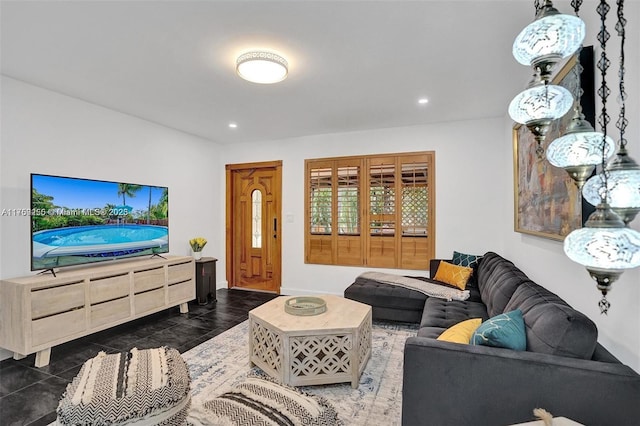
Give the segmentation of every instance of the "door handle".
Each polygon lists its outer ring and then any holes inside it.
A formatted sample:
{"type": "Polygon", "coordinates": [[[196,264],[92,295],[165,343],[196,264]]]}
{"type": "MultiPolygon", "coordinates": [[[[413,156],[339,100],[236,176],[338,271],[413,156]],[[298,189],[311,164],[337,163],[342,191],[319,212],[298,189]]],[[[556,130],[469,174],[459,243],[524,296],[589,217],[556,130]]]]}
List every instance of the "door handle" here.
{"type": "Polygon", "coordinates": [[[274,218],[273,221],[273,233],[274,231],[273,237],[276,238],[277,238],[277,218],[274,218]]]}

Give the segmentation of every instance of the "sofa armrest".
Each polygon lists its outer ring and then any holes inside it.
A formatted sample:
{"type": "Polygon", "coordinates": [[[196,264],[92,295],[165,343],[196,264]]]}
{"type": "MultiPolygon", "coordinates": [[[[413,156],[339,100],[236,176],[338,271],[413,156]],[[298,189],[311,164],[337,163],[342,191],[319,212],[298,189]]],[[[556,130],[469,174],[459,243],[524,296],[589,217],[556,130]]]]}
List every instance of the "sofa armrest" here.
{"type": "Polygon", "coordinates": [[[533,408],[544,408],[555,416],[563,416],[587,425],[624,425],[640,417],[640,376],[627,366],[622,364],[576,359],[531,352],[519,352],[506,349],[450,343],[422,337],[412,337],[406,340],[404,354],[402,425],[407,426],[422,425],[428,418],[428,424],[441,425],[506,425],[533,420],[533,408]]]}

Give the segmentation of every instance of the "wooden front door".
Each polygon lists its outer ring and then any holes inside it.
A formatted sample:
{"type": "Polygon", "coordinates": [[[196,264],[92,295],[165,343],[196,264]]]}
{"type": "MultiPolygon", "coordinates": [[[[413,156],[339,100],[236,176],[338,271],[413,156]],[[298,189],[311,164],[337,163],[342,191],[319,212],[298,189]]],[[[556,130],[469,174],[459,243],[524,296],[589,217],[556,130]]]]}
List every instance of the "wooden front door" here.
{"type": "Polygon", "coordinates": [[[226,165],[227,198],[226,203],[226,273],[229,288],[242,288],[279,293],[281,281],[281,177],[282,161],[226,165]]]}

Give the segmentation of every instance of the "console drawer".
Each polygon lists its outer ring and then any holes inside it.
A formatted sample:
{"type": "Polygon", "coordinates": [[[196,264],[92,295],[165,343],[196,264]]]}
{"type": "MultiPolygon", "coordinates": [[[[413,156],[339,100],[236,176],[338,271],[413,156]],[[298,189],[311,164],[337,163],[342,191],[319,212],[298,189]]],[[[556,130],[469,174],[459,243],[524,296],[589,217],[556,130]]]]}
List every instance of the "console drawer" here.
{"type": "Polygon", "coordinates": [[[168,287],[169,293],[169,302],[173,302],[179,300],[191,300],[195,299],[195,284],[193,280],[187,281],[172,285],[168,287]]]}
{"type": "Polygon", "coordinates": [[[35,347],[45,343],[55,341],[66,336],[70,336],[85,330],[85,309],[81,308],[60,314],[47,317],[32,321],[32,346],[35,347]]]}
{"type": "Polygon", "coordinates": [[[83,306],[85,303],[84,286],[84,281],[76,281],[76,282],[44,289],[35,289],[31,291],[31,318],[35,319],[48,316],[83,306]]]}
{"type": "Polygon", "coordinates": [[[165,273],[163,267],[159,267],[151,269],[142,271],[134,272],[134,292],[138,293],[163,286],[165,281],[165,273]]]}
{"type": "Polygon", "coordinates": [[[193,279],[195,272],[195,267],[192,261],[191,262],[183,263],[171,265],[168,266],[168,282],[169,284],[187,280],[193,279]]]}
{"type": "Polygon", "coordinates": [[[90,303],[94,304],[126,296],[129,294],[130,280],[128,273],[120,275],[103,278],[94,279],[90,281],[90,303]]]}
{"type": "Polygon", "coordinates": [[[91,306],[90,321],[91,327],[93,328],[112,323],[126,318],[130,316],[130,300],[129,296],[124,298],[110,301],[91,306]]]}
{"type": "Polygon", "coordinates": [[[134,305],[135,309],[135,314],[137,315],[163,306],[165,301],[164,288],[158,289],[135,295],[134,305]]]}

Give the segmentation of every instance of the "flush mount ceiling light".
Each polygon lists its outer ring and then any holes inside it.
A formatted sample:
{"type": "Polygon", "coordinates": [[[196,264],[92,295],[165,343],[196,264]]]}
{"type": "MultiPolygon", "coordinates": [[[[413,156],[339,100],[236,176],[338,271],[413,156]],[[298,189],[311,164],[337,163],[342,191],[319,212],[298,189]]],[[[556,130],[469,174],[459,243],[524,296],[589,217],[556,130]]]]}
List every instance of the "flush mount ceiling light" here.
{"type": "Polygon", "coordinates": [[[288,63],[286,59],[279,55],[272,52],[264,51],[251,51],[238,56],[236,63],[236,70],[239,76],[248,81],[261,84],[270,84],[279,82],[285,79],[288,73],[288,63]]]}

